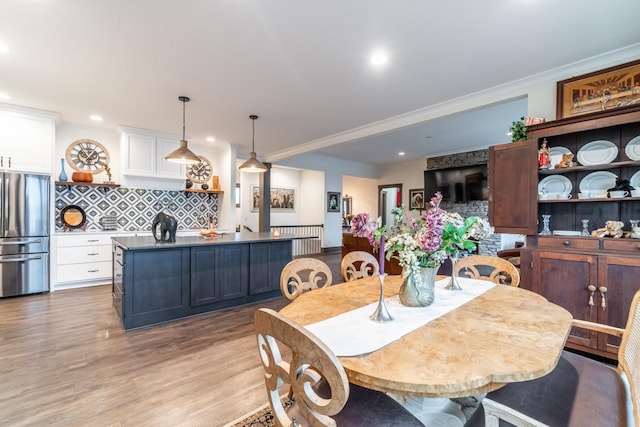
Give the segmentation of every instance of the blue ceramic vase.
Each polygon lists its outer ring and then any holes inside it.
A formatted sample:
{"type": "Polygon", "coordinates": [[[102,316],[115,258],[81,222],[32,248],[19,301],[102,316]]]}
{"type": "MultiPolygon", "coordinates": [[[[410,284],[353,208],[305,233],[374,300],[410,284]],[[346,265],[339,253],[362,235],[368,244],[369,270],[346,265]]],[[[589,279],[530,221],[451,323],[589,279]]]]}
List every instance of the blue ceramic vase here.
{"type": "Polygon", "coordinates": [[[68,177],[65,171],[65,159],[63,158],[61,158],[61,171],[59,177],[59,181],[68,181],[68,177]]]}

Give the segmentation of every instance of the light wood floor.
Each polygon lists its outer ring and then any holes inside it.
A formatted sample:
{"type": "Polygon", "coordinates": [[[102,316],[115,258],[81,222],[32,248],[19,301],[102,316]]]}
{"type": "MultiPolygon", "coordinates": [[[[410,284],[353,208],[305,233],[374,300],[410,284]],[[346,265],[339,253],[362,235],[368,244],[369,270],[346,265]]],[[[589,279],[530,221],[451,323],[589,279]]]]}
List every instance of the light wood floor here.
{"type": "Polygon", "coordinates": [[[0,426],[221,426],[266,403],[266,395],[253,327],[253,312],[257,307],[266,306],[277,310],[287,304],[282,298],[125,333],[111,304],[111,285],[14,298],[0,299],[0,426]]]}

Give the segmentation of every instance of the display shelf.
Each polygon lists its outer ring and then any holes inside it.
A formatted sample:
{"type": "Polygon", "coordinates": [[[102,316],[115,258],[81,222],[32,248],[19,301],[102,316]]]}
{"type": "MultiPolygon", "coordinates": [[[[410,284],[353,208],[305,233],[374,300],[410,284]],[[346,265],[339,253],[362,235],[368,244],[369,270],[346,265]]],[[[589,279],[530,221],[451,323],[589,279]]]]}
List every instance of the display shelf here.
{"type": "Polygon", "coordinates": [[[87,186],[91,187],[114,188],[119,188],[121,184],[114,184],[96,183],[92,182],[90,183],[84,182],[62,181],[55,181],[55,185],[74,186],[87,186]]]}
{"type": "Polygon", "coordinates": [[[550,175],[559,174],[582,171],[587,171],[606,170],[618,167],[631,167],[635,166],[640,167],[640,161],[634,161],[628,160],[630,161],[611,162],[611,163],[595,165],[583,166],[576,166],[568,168],[550,169],[540,169],[538,172],[539,175],[550,175]]]}
{"type": "Polygon", "coordinates": [[[190,193],[188,192],[195,193],[199,193],[218,194],[222,194],[225,192],[222,190],[210,190],[192,189],[184,189],[181,191],[185,192],[190,193]]]}
{"type": "Polygon", "coordinates": [[[538,200],[538,203],[542,204],[553,203],[580,203],[603,202],[612,202],[635,201],[640,201],[640,198],[636,197],[624,197],[620,198],[604,198],[574,199],[562,199],[542,200],[538,200]]]}

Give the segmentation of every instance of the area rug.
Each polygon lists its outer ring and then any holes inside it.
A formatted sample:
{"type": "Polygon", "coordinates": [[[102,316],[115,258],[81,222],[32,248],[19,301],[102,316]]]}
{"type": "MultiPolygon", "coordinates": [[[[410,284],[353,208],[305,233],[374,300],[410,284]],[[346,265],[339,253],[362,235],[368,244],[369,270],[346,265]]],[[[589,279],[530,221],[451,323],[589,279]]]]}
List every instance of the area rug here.
{"type": "MultiPolygon", "coordinates": [[[[268,404],[256,410],[225,426],[226,427],[270,427],[275,426],[274,418],[269,405],[268,404]]],[[[286,397],[281,400],[285,409],[292,405],[294,401],[286,397]]]]}

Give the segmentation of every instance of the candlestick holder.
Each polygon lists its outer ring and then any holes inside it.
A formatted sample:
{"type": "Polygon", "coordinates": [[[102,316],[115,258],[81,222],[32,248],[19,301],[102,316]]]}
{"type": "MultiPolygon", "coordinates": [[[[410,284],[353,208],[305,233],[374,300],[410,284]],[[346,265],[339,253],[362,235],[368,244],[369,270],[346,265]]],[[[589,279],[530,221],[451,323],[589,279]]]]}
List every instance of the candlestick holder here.
{"type": "Polygon", "coordinates": [[[377,308],[374,312],[370,317],[371,321],[382,322],[389,322],[395,320],[389,313],[384,300],[384,278],[388,275],[382,272],[379,276],[380,282],[380,292],[378,304],[377,308]]]}
{"type": "Polygon", "coordinates": [[[550,229],[550,221],[551,215],[542,215],[543,221],[543,229],[539,234],[539,235],[544,236],[548,236],[552,235],[552,233],[550,229]]]}
{"type": "Polygon", "coordinates": [[[587,219],[581,219],[583,228],[581,234],[581,236],[586,237],[590,237],[591,235],[589,231],[589,220],[587,219]]]}
{"type": "Polygon", "coordinates": [[[449,257],[451,264],[451,279],[449,283],[445,287],[446,290],[462,290],[462,288],[457,280],[457,277],[455,273],[455,266],[458,260],[460,255],[458,251],[456,251],[449,255],[449,257]]]}

